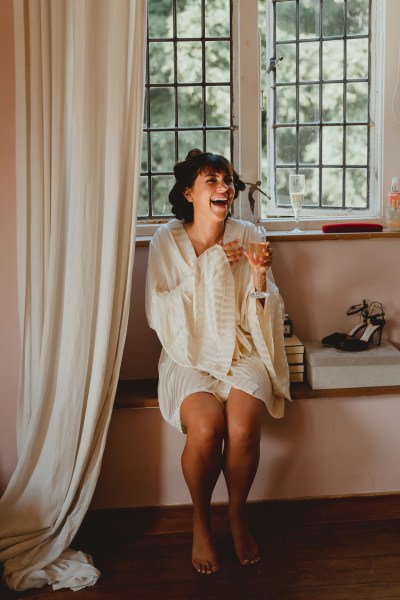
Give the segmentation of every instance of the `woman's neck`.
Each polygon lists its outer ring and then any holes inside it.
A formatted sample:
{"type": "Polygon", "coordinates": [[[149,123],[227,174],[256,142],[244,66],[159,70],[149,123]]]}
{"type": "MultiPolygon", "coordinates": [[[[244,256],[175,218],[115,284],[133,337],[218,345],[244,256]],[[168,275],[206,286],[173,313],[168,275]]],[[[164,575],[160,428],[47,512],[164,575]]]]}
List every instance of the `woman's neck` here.
{"type": "Polygon", "coordinates": [[[195,250],[198,256],[211,247],[223,239],[225,228],[225,221],[220,222],[210,223],[208,222],[206,226],[202,225],[195,221],[191,223],[185,224],[184,226],[195,250]]]}

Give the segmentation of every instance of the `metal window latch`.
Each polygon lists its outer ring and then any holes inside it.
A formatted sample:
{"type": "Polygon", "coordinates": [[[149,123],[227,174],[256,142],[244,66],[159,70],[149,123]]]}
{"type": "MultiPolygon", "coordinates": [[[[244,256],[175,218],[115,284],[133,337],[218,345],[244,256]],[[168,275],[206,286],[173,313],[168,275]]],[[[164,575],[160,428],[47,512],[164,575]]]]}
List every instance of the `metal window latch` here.
{"type": "Polygon", "coordinates": [[[255,218],[255,200],[253,196],[253,193],[257,191],[258,192],[262,194],[267,198],[270,200],[271,198],[264,192],[263,192],[259,186],[261,185],[261,181],[257,181],[254,183],[248,182],[244,182],[246,186],[249,186],[248,194],[248,198],[250,206],[251,211],[253,216],[253,221],[255,218]]]}
{"type": "Polygon", "coordinates": [[[269,66],[266,72],[267,72],[268,75],[271,71],[276,70],[276,69],[279,65],[279,62],[283,60],[283,56],[282,56],[277,59],[274,57],[270,58],[269,66]]]}

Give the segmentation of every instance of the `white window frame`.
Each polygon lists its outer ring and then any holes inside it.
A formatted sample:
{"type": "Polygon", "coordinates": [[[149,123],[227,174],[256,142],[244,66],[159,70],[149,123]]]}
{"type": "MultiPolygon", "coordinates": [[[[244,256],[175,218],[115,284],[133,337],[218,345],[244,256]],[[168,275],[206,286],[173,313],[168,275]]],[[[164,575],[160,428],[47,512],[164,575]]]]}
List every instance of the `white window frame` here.
{"type": "MultiPolygon", "coordinates": [[[[382,213],[382,168],[383,114],[383,74],[384,29],[385,5],[391,0],[372,0],[371,13],[371,31],[372,43],[378,50],[371,55],[371,91],[371,104],[370,117],[375,125],[371,128],[370,151],[370,209],[363,211],[358,211],[355,215],[351,210],[330,214],[327,209],[310,216],[310,208],[301,217],[302,229],[320,229],[321,225],[327,222],[360,221],[381,221],[382,213]]],[[[257,17],[258,0],[238,0],[239,34],[239,64],[244,75],[239,77],[239,96],[238,101],[241,108],[239,127],[238,144],[240,149],[238,153],[241,174],[247,180],[251,171],[252,182],[259,179],[260,167],[260,137],[255,134],[255,127],[260,126],[261,96],[259,78],[255,81],[253,70],[248,65],[259,63],[259,50],[256,46],[254,32],[258,26],[257,17]],[[258,91],[251,98],[245,91],[249,89],[258,91]],[[252,32],[253,40],[248,39],[247,31],[252,32]],[[241,15],[244,15],[244,37],[241,15]],[[254,173],[256,164],[259,170],[254,173]]],[[[293,228],[292,209],[275,208],[271,201],[272,208],[269,212],[269,217],[265,221],[270,229],[284,230],[293,228]]],[[[274,168],[273,161],[269,160],[266,193],[272,197],[274,192],[274,168]]],[[[248,208],[247,194],[242,194],[241,218],[251,218],[248,208]]],[[[267,0],[268,19],[269,23],[273,17],[273,0],[267,0]]],[[[273,138],[268,135],[268,155],[273,156],[273,138]]],[[[273,44],[270,38],[267,47],[267,56],[273,56],[273,44]]],[[[269,99],[268,113],[272,115],[272,94],[268,94],[269,99]]],[[[259,206],[257,206],[257,220],[261,221],[259,206]]],[[[389,41],[386,37],[386,46],[389,41]]]]}
{"type": "MultiPolygon", "coordinates": [[[[400,20],[400,0],[373,0],[372,4],[373,32],[376,37],[377,51],[372,55],[371,74],[371,107],[375,114],[375,131],[371,141],[375,158],[371,162],[371,171],[374,189],[371,193],[371,200],[375,198],[370,216],[362,217],[363,221],[384,223],[384,210],[392,175],[400,175],[397,150],[400,139],[400,124],[393,114],[392,107],[393,93],[397,91],[398,116],[400,120],[400,85],[396,88],[399,60],[398,24],[400,20]]],[[[260,61],[260,43],[258,33],[258,0],[233,0],[233,37],[235,41],[233,51],[233,68],[234,88],[233,92],[234,144],[234,166],[245,181],[254,182],[260,179],[261,135],[261,95],[259,71],[260,61]]],[[[322,224],[327,223],[360,221],[360,216],[342,215],[336,218],[320,217],[301,219],[302,228],[309,230],[320,230],[322,224]]],[[[243,191],[236,202],[235,217],[252,221],[247,191],[243,191]]],[[[275,218],[267,218],[266,222],[268,230],[287,231],[293,228],[294,221],[290,218],[275,218]]],[[[137,236],[151,236],[160,224],[137,222],[137,236]]],[[[259,220],[259,208],[256,201],[256,220],[259,220]]],[[[271,196],[269,186],[267,186],[266,193],[271,196]]],[[[254,196],[258,201],[257,192],[254,196]]]]}

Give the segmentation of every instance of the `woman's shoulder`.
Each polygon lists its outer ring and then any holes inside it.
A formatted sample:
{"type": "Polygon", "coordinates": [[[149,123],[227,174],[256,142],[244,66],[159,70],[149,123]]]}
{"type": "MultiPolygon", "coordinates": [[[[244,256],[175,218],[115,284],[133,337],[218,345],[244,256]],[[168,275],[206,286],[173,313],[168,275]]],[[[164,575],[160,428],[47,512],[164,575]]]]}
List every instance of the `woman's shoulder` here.
{"type": "Polygon", "coordinates": [[[241,239],[253,228],[254,228],[254,224],[248,221],[238,219],[234,218],[230,218],[226,223],[226,227],[230,232],[230,237],[241,239]]]}
{"type": "Polygon", "coordinates": [[[182,221],[174,218],[167,222],[160,225],[157,229],[153,236],[153,241],[160,242],[167,238],[170,239],[171,235],[175,231],[182,229],[183,226],[182,221]]]}

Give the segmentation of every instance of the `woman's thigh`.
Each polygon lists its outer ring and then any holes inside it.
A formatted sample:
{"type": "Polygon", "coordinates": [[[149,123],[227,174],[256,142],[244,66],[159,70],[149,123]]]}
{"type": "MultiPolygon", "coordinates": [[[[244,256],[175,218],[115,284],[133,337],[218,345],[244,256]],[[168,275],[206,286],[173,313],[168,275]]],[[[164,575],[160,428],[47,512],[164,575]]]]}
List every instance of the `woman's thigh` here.
{"type": "Polygon", "coordinates": [[[257,441],[260,439],[262,422],[266,408],[263,401],[239,389],[232,388],[225,405],[225,415],[228,438],[232,440],[245,441],[257,441]]]}
{"type": "Polygon", "coordinates": [[[190,436],[223,436],[225,429],[225,421],[223,405],[212,393],[201,392],[195,392],[187,396],[183,401],[180,408],[181,421],[189,437],[190,436]]]}

